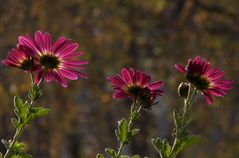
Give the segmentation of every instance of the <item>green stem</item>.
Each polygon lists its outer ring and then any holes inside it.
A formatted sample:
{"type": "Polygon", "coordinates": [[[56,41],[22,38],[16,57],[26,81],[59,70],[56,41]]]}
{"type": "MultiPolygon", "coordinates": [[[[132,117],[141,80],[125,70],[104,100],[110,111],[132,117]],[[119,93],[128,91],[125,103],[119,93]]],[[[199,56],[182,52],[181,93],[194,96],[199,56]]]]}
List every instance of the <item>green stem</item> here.
{"type": "MultiPolygon", "coordinates": [[[[136,121],[134,117],[133,118],[133,113],[136,112],[138,116],[139,112],[140,113],[142,106],[137,107],[136,104],[137,100],[135,99],[131,107],[130,116],[128,123],[128,131],[131,131],[132,123],[133,125],[134,121],[136,121]],[[136,108],[135,110],[133,109],[136,108]]],[[[119,158],[123,149],[123,148],[125,144],[122,142],[120,142],[120,145],[117,152],[117,158],[119,158]]]]}
{"type": "MultiPolygon", "coordinates": [[[[186,121],[187,119],[187,115],[191,108],[192,103],[197,93],[197,91],[195,87],[194,88],[192,84],[189,84],[189,89],[187,98],[184,99],[184,106],[182,112],[183,112],[182,115],[182,120],[181,127],[185,126],[186,121]]],[[[173,143],[172,150],[171,150],[173,154],[172,153],[171,158],[175,158],[177,156],[174,153],[175,147],[178,142],[178,139],[180,136],[178,132],[179,129],[177,127],[176,131],[176,135],[173,143]]]]}
{"type": "Polygon", "coordinates": [[[12,140],[8,150],[6,152],[4,156],[4,158],[8,158],[9,157],[11,152],[14,145],[21,135],[25,127],[25,125],[21,127],[22,128],[17,129],[13,138],[13,140],[12,140]]]}
{"type": "Polygon", "coordinates": [[[31,84],[34,85],[34,78],[33,73],[30,72],[29,75],[30,73],[31,84]]]}
{"type": "Polygon", "coordinates": [[[121,154],[124,144],[121,142],[119,147],[118,150],[117,154],[117,158],[119,158],[119,157],[121,154]]]}
{"type": "MultiPolygon", "coordinates": [[[[7,150],[4,156],[4,158],[9,158],[10,154],[11,153],[14,146],[16,142],[17,142],[21,135],[23,131],[26,126],[26,124],[23,124],[23,125],[17,128],[12,141],[11,142],[8,149],[7,150]]],[[[28,73],[30,74],[31,82],[31,86],[34,86],[34,82],[33,78],[34,78],[32,73],[28,73]]],[[[34,99],[30,99],[30,106],[32,106],[34,101],[34,99]]],[[[28,117],[27,115],[26,117],[28,117]]]]}

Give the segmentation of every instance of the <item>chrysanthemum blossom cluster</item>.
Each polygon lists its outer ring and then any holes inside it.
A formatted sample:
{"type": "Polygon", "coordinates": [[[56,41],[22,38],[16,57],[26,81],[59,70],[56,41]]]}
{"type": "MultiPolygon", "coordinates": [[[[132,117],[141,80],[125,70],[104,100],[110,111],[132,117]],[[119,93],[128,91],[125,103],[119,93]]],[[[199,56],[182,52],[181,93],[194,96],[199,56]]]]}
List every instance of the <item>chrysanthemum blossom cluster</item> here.
{"type": "Polygon", "coordinates": [[[76,80],[79,78],[86,78],[86,76],[78,70],[84,69],[84,65],[89,63],[86,61],[79,61],[73,58],[83,55],[83,52],[76,52],[78,45],[77,43],[63,37],[58,38],[55,42],[52,41],[52,37],[48,32],[44,33],[37,31],[34,37],[28,34],[19,37],[18,40],[17,48],[15,48],[8,54],[7,58],[2,62],[4,65],[16,67],[36,74],[34,80],[36,84],[39,84],[42,79],[48,82],[54,80],[59,83],[64,87],[67,87],[66,79],[72,80],[76,80]]]}
{"type": "Polygon", "coordinates": [[[224,79],[222,79],[224,72],[222,71],[218,68],[211,68],[210,63],[203,59],[202,59],[198,56],[194,59],[189,59],[188,63],[185,67],[178,64],[175,65],[175,67],[180,73],[185,74],[187,81],[193,85],[199,91],[200,91],[205,98],[208,104],[211,105],[213,102],[212,96],[220,97],[224,97],[228,91],[232,88],[232,81],[224,79]]]}
{"type": "Polygon", "coordinates": [[[115,76],[107,78],[111,85],[114,91],[113,98],[116,99],[127,98],[131,98],[132,100],[136,100],[136,99],[141,103],[143,108],[149,108],[153,105],[155,104],[155,100],[157,96],[161,96],[163,92],[162,88],[163,84],[163,82],[162,81],[156,82],[151,83],[151,76],[147,74],[140,70],[135,71],[132,67],[128,71],[126,68],[122,68],[121,73],[122,74],[116,74],[115,76]]]}
{"type": "MultiPolygon", "coordinates": [[[[6,59],[1,62],[5,65],[19,68],[31,73],[34,74],[34,81],[38,86],[42,79],[48,82],[53,80],[59,83],[64,87],[67,87],[67,83],[66,79],[72,80],[76,80],[80,78],[87,78],[87,76],[78,70],[84,69],[84,65],[89,63],[86,61],[80,61],[75,58],[85,54],[82,52],[77,52],[78,44],[69,39],[62,37],[58,38],[55,42],[52,41],[52,37],[48,32],[44,33],[38,30],[33,37],[28,34],[19,37],[17,47],[10,51],[6,59]]],[[[133,100],[141,101],[142,104],[146,105],[145,108],[149,108],[155,103],[156,97],[162,95],[163,92],[161,88],[163,85],[162,81],[151,83],[151,76],[140,70],[135,71],[132,67],[128,70],[122,67],[121,74],[118,74],[113,77],[107,77],[114,91],[113,98],[117,99],[124,98],[130,98],[133,100]]],[[[216,68],[211,68],[210,63],[198,56],[194,59],[189,59],[188,63],[185,67],[178,64],[175,65],[176,69],[181,73],[185,74],[187,81],[203,94],[208,104],[212,104],[213,102],[212,96],[222,97],[225,96],[228,90],[232,88],[232,83],[230,80],[222,79],[224,72],[216,68]]]]}

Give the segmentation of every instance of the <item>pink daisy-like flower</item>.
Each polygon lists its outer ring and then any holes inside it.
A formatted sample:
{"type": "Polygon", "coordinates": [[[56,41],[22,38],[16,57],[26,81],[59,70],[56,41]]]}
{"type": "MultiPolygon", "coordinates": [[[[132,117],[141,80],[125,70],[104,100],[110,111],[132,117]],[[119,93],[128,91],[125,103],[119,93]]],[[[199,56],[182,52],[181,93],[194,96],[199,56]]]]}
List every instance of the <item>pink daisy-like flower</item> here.
{"type": "Polygon", "coordinates": [[[143,108],[149,108],[153,105],[155,104],[155,100],[156,96],[161,96],[163,92],[164,91],[160,89],[163,85],[162,81],[150,83],[151,77],[140,70],[135,71],[132,67],[128,71],[126,68],[122,68],[121,73],[122,74],[118,74],[113,77],[108,77],[107,79],[110,83],[114,91],[113,98],[116,99],[126,98],[130,98],[133,100],[137,99],[141,104],[142,104],[143,108]]]}
{"type": "Polygon", "coordinates": [[[35,81],[37,85],[42,78],[47,82],[54,80],[59,83],[64,87],[67,87],[66,79],[73,80],[77,80],[79,77],[84,78],[88,78],[77,69],[83,69],[82,65],[88,64],[88,61],[83,61],[73,60],[72,58],[80,56],[84,53],[82,52],[75,52],[78,47],[78,44],[64,37],[58,38],[53,44],[51,35],[48,32],[44,33],[38,31],[35,33],[35,37],[33,37],[28,34],[19,37],[19,42],[18,46],[23,48],[25,52],[32,56],[36,60],[36,64],[40,67],[37,71],[37,76],[36,74],[35,81]]]}
{"type": "Polygon", "coordinates": [[[32,57],[27,54],[22,50],[18,48],[14,48],[13,50],[12,48],[12,51],[8,53],[8,55],[6,59],[2,61],[3,64],[7,66],[10,66],[22,69],[26,71],[33,71],[35,67],[34,60],[32,57]]]}
{"type": "Polygon", "coordinates": [[[178,64],[175,65],[175,68],[181,73],[185,74],[187,80],[197,88],[204,96],[206,100],[210,105],[213,103],[212,96],[223,97],[225,96],[228,90],[232,88],[232,83],[230,80],[226,80],[221,78],[224,74],[224,72],[220,70],[218,69],[220,68],[211,68],[210,63],[205,60],[201,59],[198,55],[195,59],[189,59],[188,64],[184,67],[178,64]]]}

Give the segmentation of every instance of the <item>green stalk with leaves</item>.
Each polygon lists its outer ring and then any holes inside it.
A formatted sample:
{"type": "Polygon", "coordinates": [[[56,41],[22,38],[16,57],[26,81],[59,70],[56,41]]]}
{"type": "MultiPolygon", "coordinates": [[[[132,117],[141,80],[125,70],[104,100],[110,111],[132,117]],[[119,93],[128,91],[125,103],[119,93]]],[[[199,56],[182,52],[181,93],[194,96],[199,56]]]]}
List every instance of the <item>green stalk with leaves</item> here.
{"type": "Polygon", "coordinates": [[[224,97],[228,90],[232,89],[232,81],[220,78],[225,74],[218,68],[212,68],[209,62],[199,56],[194,59],[189,59],[188,63],[185,67],[179,64],[175,64],[175,68],[186,77],[187,83],[182,83],[179,85],[178,92],[181,97],[184,98],[184,106],[182,106],[181,111],[177,112],[175,109],[174,114],[173,112],[175,128],[173,132],[174,141],[172,145],[165,139],[161,140],[160,138],[152,139],[152,143],[155,148],[158,152],[161,158],[174,158],[183,150],[187,147],[198,142],[200,140],[200,136],[190,134],[187,129],[187,128],[191,121],[190,114],[192,103],[196,95],[199,94],[203,95],[208,104],[211,105],[213,102],[212,96],[220,97],[224,97]]]}
{"type": "Polygon", "coordinates": [[[46,32],[36,31],[34,37],[29,34],[23,35],[18,37],[18,42],[15,48],[12,49],[8,54],[6,59],[1,62],[6,66],[15,67],[23,70],[30,75],[31,79],[31,83],[28,95],[29,99],[25,101],[17,96],[14,99],[14,110],[17,118],[12,118],[12,123],[16,130],[14,137],[10,141],[2,140],[7,150],[5,154],[4,153],[4,158],[28,158],[32,156],[24,154],[24,143],[18,141],[24,130],[31,121],[39,117],[46,115],[50,111],[46,108],[33,106],[34,102],[42,95],[40,88],[41,81],[43,80],[47,82],[54,81],[58,83],[63,87],[67,87],[67,83],[66,79],[72,80],[76,80],[80,78],[87,78],[87,76],[78,70],[85,68],[83,66],[89,63],[86,61],[80,61],[75,58],[85,54],[82,52],[77,52],[78,43],[74,42],[70,39],[63,37],[58,38],[54,43],[50,33],[46,32]]]}
{"type": "MultiPolygon", "coordinates": [[[[129,144],[132,138],[139,133],[139,129],[133,128],[133,124],[138,120],[140,116],[140,112],[142,108],[143,107],[137,104],[137,100],[135,100],[131,107],[130,115],[128,119],[124,118],[119,121],[118,122],[118,127],[115,131],[115,134],[119,142],[119,146],[117,150],[112,149],[110,148],[106,148],[105,151],[107,154],[113,158],[130,158],[130,156],[124,155],[123,156],[122,151],[125,145],[129,144]]],[[[104,155],[102,154],[97,154],[97,158],[104,158],[104,155]]],[[[140,156],[136,155],[131,158],[140,158],[138,157],[140,156]]]]}
{"type": "MultiPolygon", "coordinates": [[[[135,71],[132,67],[128,71],[126,68],[122,68],[121,72],[122,73],[112,77],[108,77],[108,81],[109,81],[114,91],[113,97],[114,99],[129,98],[134,102],[131,106],[130,114],[128,119],[124,118],[118,122],[118,129],[115,130],[115,134],[119,142],[119,148],[116,150],[109,148],[105,149],[106,153],[113,158],[140,158],[139,154],[132,157],[124,154],[122,154],[123,149],[125,145],[130,143],[131,139],[137,134],[138,134],[140,129],[135,129],[132,127],[135,121],[139,120],[141,109],[151,109],[153,105],[157,104],[156,99],[157,96],[162,95],[163,91],[161,88],[163,85],[162,81],[150,83],[151,76],[147,74],[140,70],[135,71]]],[[[104,158],[104,154],[97,154],[96,158],[104,158]]]]}
{"type": "Polygon", "coordinates": [[[189,146],[196,143],[200,140],[200,136],[190,134],[187,128],[191,121],[190,114],[190,110],[192,105],[193,99],[194,99],[197,92],[196,88],[192,85],[191,84],[187,85],[183,83],[179,87],[179,92],[180,96],[184,97],[184,106],[182,106],[182,108],[178,113],[175,109],[173,113],[175,127],[173,133],[174,140],[172,145],[165,139],[161,140],[160,138],[152,139],[152,143],[155,148],[158,152],[161,158],[174,158],[183,150],[189,146]]]}
{"type": "Polygon", "coordinates": [[[24,101],[19,96],[15,96],[14,99],[14,111],[16,115],[17,116],[11,119],[12,124],[16,130],[14,135],[12,139],[7,141],[8,140],[2,139],[2,142],[6,148],[6,152],[3,157],[4,158],[10,158],[14,157],[19,158],[30,158],[33,156],[24,153],[24,149],[25,143],[19,141],[20,137],[22,134],[25,128],[35,119],[41,117],[45,115],[49,112],[49,109],[42,107],[38,107],[34,106],[34,102],[42,96],[42,92],[40,89],[39,85],[34,84],[33,79],[33,77],[31,73],[29,73],[32,81],[28,92],[28,100],[24,101]]]}

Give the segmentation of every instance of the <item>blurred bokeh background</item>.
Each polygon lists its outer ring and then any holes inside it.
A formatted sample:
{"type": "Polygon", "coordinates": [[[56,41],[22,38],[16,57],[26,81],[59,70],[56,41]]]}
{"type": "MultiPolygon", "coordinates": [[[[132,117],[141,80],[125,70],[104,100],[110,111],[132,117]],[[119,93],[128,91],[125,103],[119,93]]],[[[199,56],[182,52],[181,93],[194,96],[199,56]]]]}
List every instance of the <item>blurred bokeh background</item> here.
{"type": "MultiPolygon", "coordinates": [[[[116,148],[118,145],[114,133],[118,120],[128,114],[130,102],[126,100],[122,101],[116,101],[111,98],[112,91],[106,81],[106,77],[120,72],[121,67],[132,67],[141,69],[152,75],[153,80],[162,80],[166,82],[164,96],[159,99],[159,104],[149,111],[144,111],[141,118],[136,125],[141,131],[124,152],[130,154],[139,154],[143,156],[147,155],[151,158],[159,157],[150,142],[150,138],[157,137],[172,139],[170,134],[173,128],[172,109],[182,107],[182,101],[177,94],[177,86],[184,78],[174,68],[174,63],[186,64],[187,59],[200,55],[210,61],[213,66],[218,66],[226,72],[226,78],[234,80],[234,87],[225,98],[215,98],[214,106],[208,106],[201,96],[196,99],[193,109],[194,120],[190,126],[190,132],[203,135],[200,143],[189,148],[178,157],[185,158],[239,158],[239,152],[239,71],[239,0],[144,0],[41,0],[37,1],[27,0],[0,0],[0,59],[5,58],[8,52],[16,45],[18,36],[27,33],[33,34],[36,30],[49,31],[55,39],[60,36],[66,36],[81,44],[79,49],[87,53],[81,58],[90,62],[85,72],[89,75],[89,80],[69,81],[69,87],[65,89],[54,83],[43,86],[44,96],[37,104],[47,106],[52,110],[46,117],[38,119],[27,128],[21,139],[26,141],[28,146],[27,152],[38,158],[94,158],[97,152],[104,152],[105,147],[116,148]]],[[[29,80],[27,75],[21,70],[6,67],[0,65],[0,138],[11,139],[15,131],[10,123],[10,118],[14,116],[12,99],[14,95],[26,96],[29,80]]],[[[5,151],[4,147],[0,144],[0,150],[5,151]]]]}

